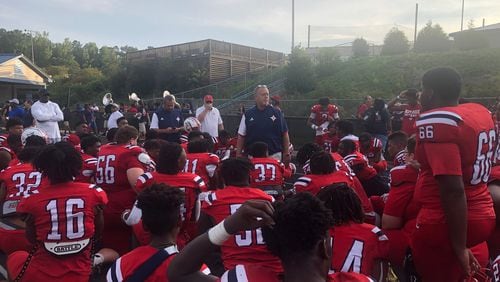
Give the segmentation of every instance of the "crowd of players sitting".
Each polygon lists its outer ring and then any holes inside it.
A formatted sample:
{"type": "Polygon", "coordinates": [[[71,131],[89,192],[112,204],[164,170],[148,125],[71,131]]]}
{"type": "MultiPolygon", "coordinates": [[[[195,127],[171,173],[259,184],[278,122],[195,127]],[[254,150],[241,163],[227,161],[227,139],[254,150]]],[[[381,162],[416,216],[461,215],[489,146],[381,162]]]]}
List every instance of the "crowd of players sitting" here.
{"type": "MultiPolygon", "coordinates": [[[[0,226],[0,251],[6,255],[2,263],[9,273],[1,272],[11,281],[204,281],[383,281],[391,279],[402,281],[450,281],[499,279],[499,232],[492,233],[491,213],[481,225],[465,219],[478,235],[475,243],[467,243],[467,263],[456,259],[444,245],[451,240],[443,229],[429,229],[429,221],[422,221],[421,214],[430,208],[415,199],[418,182],[442,174],[426,175],[439,153],[455,167],[464,167],[464,159],[449,157],[457,151],[442,148],[424,156],[426,163],[416,156],[420,146],[426,150],[441,142],[441,138],[457,138],[466,143],[473,134],[465,131],[443,133],[452,118],[463,127],[470,123],[479,128],[494,123],[481,116],[480,106],[470,104],[438,111],[413,128],[418,136],[411,136],[401,131],[390,133],[385,148],[382,141],[366,133],[355,137],[353,125],[349,121],[339,120],[330,104],[313,106],[312,127],[322,131],[316,142],[303,145],[296,154],[296,164],[284,164],[269,157],[267,143],[257,142],[245,149],[246,158],[235,158],[236,140],[223,130],[217,139],[199,131],[194,122],[180,144],[163,141],[150,133],[143,144],[138,144],[139,133],[136,128],[126,125],[108,131],[105,145],[100,138],[88,133],[88,124],[78,123],[73,134],[64,137],[64,141],[48,145],[43,133],[32,128],[23,131],[22,122],[14,119],[7,121],[7,134],[0,136],[0,200],[2,207],[0,226]],[[418,224],[433,236],[445,238],[433,246],[442,257],[427,257],[428,263],[418,263],[429,254],[421,241],[412,239],[418,224]],[[429,132],[429,124],[436,128],[429,132]]],[[[479,163],[481,175],[462,176],[473,184],[464,184],[469,189],[480,188],[484,197],[487,182],[493,198],[498,201],[500,166],[494,167],[490,176],[491,163],[495,161],[496,135],[495,130],[482,140],[465,145],[474,148],[470,154],[483,156],[479,163]]],[[[441,87],[453,88],[455,82],[450,69],[437,69],[423,81],[424,87],[434,90],[434,98],[452,105],[459,93],[441,87]]],[[[481,199],[481,211],[494,212],[491,195],[488,200],[481,199]]],[[[479,193],[466,191],[468,204],[472,205],[479,193]]],[[[469,209],[470,214],[477,215],[475,209],[469,209]]],[[[447,167],[440,168],[448,176],[447,167]]]]}

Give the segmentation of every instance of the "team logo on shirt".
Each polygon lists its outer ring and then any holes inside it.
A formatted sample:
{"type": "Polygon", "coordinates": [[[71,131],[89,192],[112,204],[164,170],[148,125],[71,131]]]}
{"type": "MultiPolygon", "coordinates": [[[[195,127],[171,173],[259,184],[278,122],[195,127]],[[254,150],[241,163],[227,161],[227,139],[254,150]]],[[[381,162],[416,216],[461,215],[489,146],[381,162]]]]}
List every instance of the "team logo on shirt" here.
{"type": "Polygon", "coordinates": [[[249,121],[254,121],[254,118],[252,116],[249,121]]]}
{"type": "Polygon", "coordinates": [[[274,115],[269,118],[274,122],[276,119],[276,117],[274,115]]]}
{"type": "Polygon", "coordinates": [[[176,119],[178,123],[180,120],[180,118],[178,117],[176,119]]]}

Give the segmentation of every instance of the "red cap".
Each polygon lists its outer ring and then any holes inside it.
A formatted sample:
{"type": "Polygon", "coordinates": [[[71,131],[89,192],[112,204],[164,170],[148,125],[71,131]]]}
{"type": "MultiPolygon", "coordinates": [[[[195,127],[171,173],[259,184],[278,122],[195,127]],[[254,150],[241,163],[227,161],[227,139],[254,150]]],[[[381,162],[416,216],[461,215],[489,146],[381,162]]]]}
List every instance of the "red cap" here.
{"type": "Polygon", "coordinates": [[[204,101],[207,102],[213,102],[213,96],[211,95],[207,95],[204,97],[204,101]]]}

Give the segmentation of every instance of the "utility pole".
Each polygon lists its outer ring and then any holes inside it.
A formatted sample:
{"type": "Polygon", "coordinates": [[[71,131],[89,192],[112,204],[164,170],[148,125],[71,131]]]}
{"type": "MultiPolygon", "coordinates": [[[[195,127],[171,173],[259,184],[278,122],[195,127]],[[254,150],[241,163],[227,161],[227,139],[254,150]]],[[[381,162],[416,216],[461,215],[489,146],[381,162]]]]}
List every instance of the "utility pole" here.
{"type": "Polygon", "coordinates": [[[295,6],[294,4],[295,0],[292,0],[292,43],[291,50],[293,51],[295,45],[294,42],[294,34],[295,18],[295,11],[294,6],[295,6]]]}
{"type": "Polygon", "coordinates": [[[24,31],[29,33],[31,38],[31,60],[35,65],[34,50],[34,45],[33,32],[36,32],[32,30],[27,30],[25,29],[24,31]]]}
{"type": "Polygon", "coordinates": [[[461,21],[461,31],[463,31],[463,27],[464,13],[464,1],[466,0],[462,0],[462,6],[461,21]]]}
{"type": "Polygon", "coordinates": [[[415,14],[415,18],[414,35],[414,49],[415,47],[417,37],[417,33],[418,17],[418,3],[416,3],[415,14]]]}
{"type": "Polygon", "coordinates": [[[307,47],[310,48],[310,37],[311,27],[312,26],[308,25],[308,42],[307,47]]]}

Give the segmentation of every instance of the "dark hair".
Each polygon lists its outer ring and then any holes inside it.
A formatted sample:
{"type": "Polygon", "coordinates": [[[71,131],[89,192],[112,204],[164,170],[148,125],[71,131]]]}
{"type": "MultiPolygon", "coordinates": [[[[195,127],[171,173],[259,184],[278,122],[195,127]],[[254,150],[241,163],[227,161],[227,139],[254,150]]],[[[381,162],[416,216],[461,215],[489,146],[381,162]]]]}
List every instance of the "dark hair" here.
{"type": "Polygon", "coordinates": [[[25,141],[25,147],[38,146],[43,146],[47,145],[46,141],[43,137],[36,135],[32,135],[28,137],[27,137],[25,141]]]}
{"type": "Polygon", "coordinates": [[[299,193],[282,202],[274,202],[275,210],[273,216],[275,223],[272,227],[262,227],[262,234],[268,248],[271,252],[285,262],[311,256],[311,253],[320,240],[324,240],[332,222],[331,212],[326,208],[320,200],[309,193],[299,193]]]}
{"type": "Polygon", "coordinates": [[[454,69],[449,67],[439,67],[427,71],[422,78],[422,84],[425,89],[433,90],[434,94],[438,95],[442,99],[446,101],[453,101],[458,100],[461,91],[462,85],[462,79],[458,72],[454,69]]]}
{"type": "Polygon", "coordinates": [[[125,120],[127,120],[126,117],[123,116],[119,118],[116,120],[117,125],[118,124],[122,121],[125,120]]]}
{"type": "Polygon", "coordinates": [[[114,137],[115,137],[114,140],[119,144],[125,144],[129,142],[131,138],[138,138],[139,134],[138,130],[134,127],[129,125],[119,128],[114,137]]]}
{"type": "Polygon", "coordinates": [[[405,96],[409,99],[416,100],[418,97],[418,90],[414,88],[410,88],[405,91],[405,96]]]}
{"type": "Polygon", "coordinates": [[[218,134],[219,134],[219,138],[229,138],[227,139],[231,138],[231,137],[228,131],[224,130],[220,130],[218,134]]]}
{"type": "Polygon", "coordinates": [[[155,184],[142,190],[137,197],[137,207],[142,210],[142,220],[143,224],[150,233],[154,235],[163,235],[171,231],[178,226],[179,221],[181,218],[181,207],[184,203],[184,192],[177,188],[171,187],[163,183],[155,184]]]}
{"type": "Polygon", "coordinates": [[[204,139],[208,141],[208,146],[207,151],[209,152],[213,152],[214,146],[214,139],[209,133],[205,132],[201,133],[203,134],[204,139]]]}
{"type": "Polygon", "coordinates": [[[11,128],[17,126],[23,126],[23,121],[18,118],[9,118],[7,121],[5,126],[7,131],[11,128]]]}
{"type": "Polygon", "coordinates": [[[402,131],[396,131],[388,136],[388,141],[396,142],[404,147],[406,147],[406,146],[408,142],[408,137],[406,133],[402,131]]]}
{"type": "Polygon", "coordinates": [[[146,151],[158,149],[161,149],[161,146],[168,142],[162,139],[149,139],[144,142],[143,147],[146,151]]]}
{"type": "Polygon", "coordinates": [[[376,98],[374,101],[373,108],[377,111],[383,111],[381,110],[385,109],[385,104],[384,100],[380,98],[376,98]]]}
{"type": "Polygon", "coordinates": [[[106,138],[108,142],[114,142],[115,140],[115,136],[118,130],[118,128],[113,128],[109,129],[106,133],[106,138]]]}
{"type": "Polygon", "coordinates": [[[340,120],[335,123],[337,130],[341,131],[346,135],[353,134],[354,130],[354,126],[353,125],[350,121],[344,120],[340,120]]]}
{"type": "Polygon", "coordinates": [[[154,130],[148,130],[145,135],[145,139],[148,140],[153,139],[157,139],[158,137],[158,132],[154,130]]]}
{"type": "Polygon", "coordinates": [[[23,147],[22,142],[21,135],[19,135],[9,134],[6,140],[9,145],[10,149],[12,149],[13,152],[17,154],[22,148],[23,147]]]}
{"type": "Polygon", "coordinates": [[[251,144],[249,148],[248,153],[249,155],[255,158],[263,158],[267,157],[268,153],[268,146],[266,143],[262,142],[256,142],[252,144],[251,144]]]}
{"type": "Polygon", "coordinates": [[[188,142],[189,142],[195,139],[195,138],[199,138],[203,136],[203,133],[199,131],[191,131],[190,133],[189,131],[188,138],[188,142]]]}
{"type": "Polygon", "coordinates": [[[187,148],[189,153],[205,153],[209,152],[210,145],[210,141],[204,138],[204,139],[197,140],[189,142],[187,148]]]}
{"type": "Polygon", "coordinates": [[[324,175],[332,173],[335,171],[335,162],[330,154],[326,152],[322,151],[313,154],[310,159],[310,169],[312,174],[319,175],[324,175]]]}
{"type": "Polygon", "coordinates": [[[345,139],[346,140],[342,140],[339,145],[342,144],[347,154],[351,154],[356,151],[356,146],[355,142],[351,140],[345,139]]]}
{"type": "Polygon", "coordinates": [[[318,101],[319,104],[323,106],[325,106],[329,104],[330,104],[330,99],[327,97],[322,97],[324,98],[320,98],[318,101]]]}
{"type": "Polygon", "coordinates": [[[97,143],[102,141],[96,136],[92,135],[82,138],[80,144],[81,148],[84,152],[89,148],[95,145],[97,143]]]}
{"type": "Polygon", "coordinates": [[[180,170],[178,161],[181,155],[183,148],[179,144],[175,143],[167,142],[161,146],[159,154],[158,161],[156,168],[156,170],[160,173],[173,175],[177,174],[180,170]]]}
{"type": "Polygon", "coordinates": [[[406,148],[408,153],[415,153],[416,143],[416,138],[414,136],[410,137],[407,141],[407,145],[406,148]]]}
{"type": "Polygon", "coordinates": [[[338,226],[351,222],[359,223],[363,223],[364,219],[364,214],[360,200],[356,193],[345,183],[338,184],[334,184],[326,187],[320,190],[317,196],[332,213],[333,225],[338,226]]]}
{"type": "Polygon", "coordinates": [[[42,147],[40,146],[25,146],[17,155],[18,159],[23,162],[29,162],[33,161],[37,154],[41,151],[42,147]]]}
{"type": "Polygon", "coordinates": [[[76,123],[75,128],[85,124],[86,125],[88,125],[87,122],[83,121],[78,121],[80,122],[76,123]]]}
{"type": "Polygon", "coordinates": [[[70,181],[79,174],[82,166],[82,158],[80,154],[72,145],[67,142],[59,142],[47,146],[43,148],[33,161],[34,167],[48,177],[51,183],[54,184],[62,183],[70,181]]]}
{"type": "Polygon", "coordinates": [[[370,141],[372,139],[372,135],[369,133],[365,132],[360,135],[359,136],[359,142],[362,143],[368,141],[370,141]]]}
{"type": "Polygon", "coordinates": [[[306,143],[298,150],[297,154],[296,159],[299,165],[302,166],[308,161],[315,152],[323,151],[323,150],[318,144],[314,143],[306,143]]]}
{"type": "Polygon", "coordinates": [[[249,160],[245,158],[230,158],[221,162],[220,167],[220,175],[224,181],[225,185],[231,185],[240,184],[245,181],[248,181],[250,173],[253,168],[253,164],[249,160]]]}

